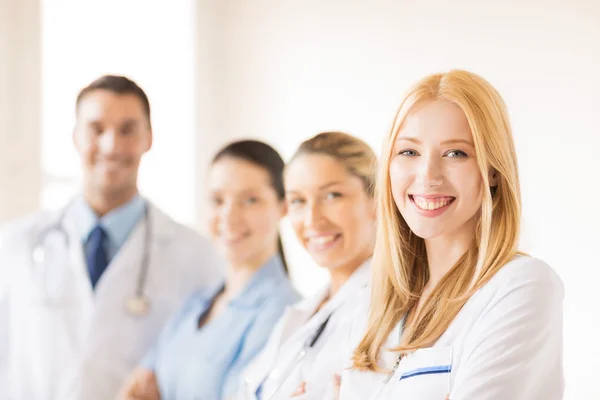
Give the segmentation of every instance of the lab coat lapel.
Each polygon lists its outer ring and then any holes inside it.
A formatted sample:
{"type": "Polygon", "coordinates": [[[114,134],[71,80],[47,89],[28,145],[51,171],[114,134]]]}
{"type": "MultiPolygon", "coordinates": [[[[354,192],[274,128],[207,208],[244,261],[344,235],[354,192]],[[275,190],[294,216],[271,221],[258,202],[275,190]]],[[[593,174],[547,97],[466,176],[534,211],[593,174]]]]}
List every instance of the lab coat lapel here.
{"type": "Polygon", "coordinates": [[[165,260],[160,259],[161,254],[165,254],[173,236],[172,230],[167,228],[172,225],[165,223],[167,217],[152,205],[148,204],[148,218],[142,217],[138,222],[129,237],[117,253],[100,279],[96,288],[96,301],[100,302],[103,297],[114,295],[116,286],[127,285],[122,288],[128,296],[135,294],[137,279],[141,270],[144,251],[148,252],[149,270],[165,264],[165,260]],[[150,233],[148,237],[146,224],[150,224],[150,233]],[[146,243],[147,238],[150,242],[146,243]]]}
{"type": "Polygon", "coordinates": [[[329,285],[320,290],[317,295],[316,295],[289,308],[289,317],[282,331],[281,343],[292,340],[298,336],[302,332],[313,315],[314,315],[317,308],[323,301],[329,292],[329,285]]]}
{"type": "Polygon", "coordinates": [[[318,295],[309,300],[303,308],[303,318],[297,318],[302,326],[296,329],[294,333],[289,340],[300,340],[297,338],[307,338],[312,332],[316,332],[317,328],[349,298],[357,293],[359,290],[367,285],[370,276],[369,259],[353,273],[332,299],[325,304],[320,310],[315,313],[315,311],[329,293],[330,287],[329,285],[321,290],[318,295]]]}
{"type": "Polygon", "coordinates": [[[355,295],[368,284],[370,277],[370,259],[365,262],[353,273],[339,290],[338,292],[323,309],[327,309],[327,316],[342,305],[346,300],[355,295]]]}
{"type": "Polygon", "coordinates": [[[75,281],[73,287],[74,294],[76,298],[83,300],[82,309],[86,320],[82,322],[83,326],[89,326],[89,319],[93,313],[94,306],[93,293],[85,259],[84,251],[79,232],[77,230],[73,220],[73,216],[69,214],[68,209],[63,222],[63,226],[69,239],[69,266],[74,276],[75,281]]]}
{"type": "Polygon", "coordinates": [[[284,343],[295,337],[306,322],[311,316],[316,308],[327,292],[329,288],[320,295],[300,302],[287,308],[270,338],[266,347],[253,362],[252,367],[247,370],[245,388],[246,398],[256,400],[255,394],[259,386],[273,369],[279,357],[280,351],[284,343]]]}

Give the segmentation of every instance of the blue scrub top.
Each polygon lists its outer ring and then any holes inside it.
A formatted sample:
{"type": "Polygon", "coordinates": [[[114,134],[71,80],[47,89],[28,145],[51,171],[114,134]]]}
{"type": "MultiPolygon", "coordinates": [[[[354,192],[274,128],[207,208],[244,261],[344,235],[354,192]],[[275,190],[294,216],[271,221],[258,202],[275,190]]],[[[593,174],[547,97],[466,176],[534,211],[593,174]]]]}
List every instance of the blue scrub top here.
{"type": "Polygon", "coordinates": [[[250,361],[262,350],[275,324],[282,315],[286,307],[298,301],[300,297],[293,287],[284,270],[280,257],[276,256],[258,270],[244,290],[228,304],[225,310],[207,324],[198,329],[199,319],[209,308],[214,298],[223,289],[223,283],[210,290],[193,294],[179,311],[165,327],[155,346],[143,360],[142,366],[154,371],[158,382],[162,400],[200,399],[205,400],[220,400],[234,395],[242,378],[241,374],[250,361]]]}

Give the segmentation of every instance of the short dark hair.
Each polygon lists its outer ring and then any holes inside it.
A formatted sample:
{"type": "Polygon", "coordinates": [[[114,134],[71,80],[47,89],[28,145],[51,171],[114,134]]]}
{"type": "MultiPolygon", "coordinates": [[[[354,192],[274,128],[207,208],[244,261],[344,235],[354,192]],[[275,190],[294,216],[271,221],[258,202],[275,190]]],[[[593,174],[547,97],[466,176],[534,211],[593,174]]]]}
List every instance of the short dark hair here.
{"type": "Polygon", "coordinates": [[[150,109],[150,104],[147,96],[143,89],[136,83],[127,77],[114,75],[105,75],[98,78],[89,84],[79,92],[76,102],[76,108],[77,110],[83,98],[88,94],[96,90],[106,90],[120,95],[131,94],[137,97],[141,103],[149,123],[151,114],[150,109]]]}

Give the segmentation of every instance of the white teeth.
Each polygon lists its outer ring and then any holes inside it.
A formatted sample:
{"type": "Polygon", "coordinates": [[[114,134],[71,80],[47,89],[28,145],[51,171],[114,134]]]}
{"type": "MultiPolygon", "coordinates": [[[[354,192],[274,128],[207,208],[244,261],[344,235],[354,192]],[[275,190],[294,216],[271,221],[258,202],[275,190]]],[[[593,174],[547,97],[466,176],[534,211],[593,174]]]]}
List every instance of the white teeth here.
{"type": "Polygon", "coordinates": [[[413,196],[413,200],[418,207],[424,210],[429,210],[429,211],[433,210],[438,209],[447,205],[452,201],[451,198],[446,198],[442,200],[439,199],[435,201],[430,201],[426,199],[417,196],[413,196]]]}
{"type": "Polygon", "coordinates": [[[330,235],[332,236],[322,236],[314,238],[310,238],[309,240],[313,243],[319,245],[325,245],[330,243],[334,241],[335,239],[335,235],[330,235]]]}

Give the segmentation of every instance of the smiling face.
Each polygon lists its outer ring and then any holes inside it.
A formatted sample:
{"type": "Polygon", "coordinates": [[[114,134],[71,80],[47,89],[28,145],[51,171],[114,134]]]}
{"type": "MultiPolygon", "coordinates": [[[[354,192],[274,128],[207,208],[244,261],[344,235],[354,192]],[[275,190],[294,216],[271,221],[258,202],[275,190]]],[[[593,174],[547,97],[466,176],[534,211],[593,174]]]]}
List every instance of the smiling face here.
{"type": "Polygon", "coordinates": [[[271,257],[277,250],[278,224],[285,211],[284,202],[279,200],[271,182],[268,172],[263,168],[250,162],[237,158],[228,156],[220,159],[211,166],[208,182],[210,197],[208,214],[210,234],[216,246],[229,262],[236,265],[247,264],[254,264],[258,261],[264,261],[271,257]]]}
{"type": "Polygon", "coordinates": [[[75,145],[81,158],[84,174],[85,186],[105,196],[113,196],[136,191],[138,172],[142,156],[150,149],[152,142],[152,133],[150,129],[150,124],[141,100],[135,94],[120,94],[107,90],[99,89],[90,92],[81,99],[77,109],[77,122],[74,134],[75,145]]]}
{"type": "Polygon", "coordinates": [[[366,192],[364,181],[347,170],[344,165],[331,156],[319,154],[306,154],[298,157],[291,162],[286,169],[285,178],[288,214],[294,230],[301,243],[318,265],[329,268],[356,267],[371,255],[373,248],[375,217],[373,200],[366,192]]]}
{"type": "MultiPolygon", "coordinates": [[[[412,231],[425,240],[447,235],[464,234],[474,234],[478,215],[482,202],[482,189],[483,181],[477,160],[470,127],[463,111],[453,103],[437,101],[425,103],[408,115],[395,141],[389,170],[392,193],[396,206],[412,231]]],[[[490,182],[494,184],[492,176],[490,182]]]]}

